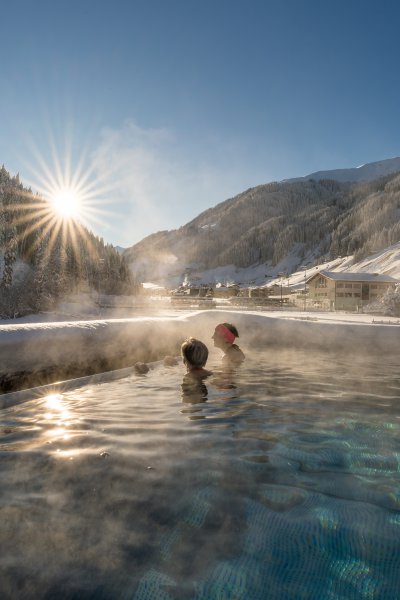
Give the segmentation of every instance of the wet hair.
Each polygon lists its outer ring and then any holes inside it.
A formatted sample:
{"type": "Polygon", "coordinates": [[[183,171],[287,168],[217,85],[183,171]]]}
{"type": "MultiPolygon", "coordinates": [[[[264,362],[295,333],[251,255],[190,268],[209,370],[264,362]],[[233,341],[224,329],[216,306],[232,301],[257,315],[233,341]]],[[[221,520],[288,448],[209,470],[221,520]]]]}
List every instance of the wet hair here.
{"type": "Polygon", "coordinates": [[[181,349],[181,354],[185,364],[198,368],[202,368],[206,364],[208,357],[208,349],[206,345],[198,339],[191,337],[183,342],[181,349]]]}
{"type": "Polygon", "coordinates": [[[239,336],[239,334],[237,329],[233,324],[227,323],[223,323],[224,326],[232,333],[238,338],[239,336]]]}

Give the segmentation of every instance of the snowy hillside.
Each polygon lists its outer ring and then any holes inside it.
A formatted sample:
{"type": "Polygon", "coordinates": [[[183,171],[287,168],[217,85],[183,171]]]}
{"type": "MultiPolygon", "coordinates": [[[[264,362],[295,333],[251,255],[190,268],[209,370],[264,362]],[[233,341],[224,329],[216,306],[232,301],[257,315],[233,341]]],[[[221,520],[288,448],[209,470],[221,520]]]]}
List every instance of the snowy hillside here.
{"type": "Polygon", "coordinates": [[[187,274],[182,278],[176,276],[165,280],[165,285],[171,288],[183,283],[192,284],[220,284],[227,285],[235,283],[245,286],[267,286],[280,283],[282,279],[285,285],[289,284],[292,289],[301,288],[304,284],[304,279],[323,269],[341,272],[360,272],[386,274],[400,280],[400,242],[373,254],[358,262],[354,262],[354,255],[339,257],[333,260],[316,263],[316,257],[311,253],[305,257],[302,269],[292,272],[294,266],[298,261],[298,257],[295,253],[290,255],[273,268],[269,268],[264,264],[260,264],[241,269],[230,265],[200,272],[195,272],[192,276],[187,274]]]}
{"type": "Polygon", "coordinates": [[[292,273],[304,266],[331,261],[337,257],[353,255],[353,260],[356,264],[369,255],[397,243],[400,239],[400,174],[396,173],[370,182],[344,183],[328,180],[313,180],[267,184],[250,189],[202,213],[191,222],[176,230],[155,233],[127,250],[124,255],[135,278],[140,281],[151,281],[170,287],[171,282],[180,283],[185,277],[194,282],[210,278],[205,282],[249,280],[243,273],[252,273],[250,280],[260,286],[261,280],[282,273],[292,273]]]}

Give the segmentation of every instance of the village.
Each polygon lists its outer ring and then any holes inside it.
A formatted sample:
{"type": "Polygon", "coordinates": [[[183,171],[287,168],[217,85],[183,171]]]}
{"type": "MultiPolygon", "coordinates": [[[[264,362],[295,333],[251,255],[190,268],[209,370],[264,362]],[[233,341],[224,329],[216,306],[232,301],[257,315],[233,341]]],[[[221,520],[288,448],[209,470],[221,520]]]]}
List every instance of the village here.
{"type": "MultiPolygon", "coordinates": [[[[384,274],[359,272],[337,272],[322,270],[313,273],[308,277],[304,276],[304,282],[291,284],[289,276],[283,275],[270,285],[245,287],[238,284],[201,284],[185,283],[172,290],[159,286],[145,284],[141,286],[139,294],[142,300],[165,301],[173,308],[213,308],[218,306],[226,308],[230,307],[265,310],[270,309],[293,309],[326,311],[373,312],[379,313],[379,307],[375,306],[388,290],[394,290],[399,281],[395,278],[384,274]]],[[[396,305],[396,316],[400,316],[400,306],[396,305]]]]}

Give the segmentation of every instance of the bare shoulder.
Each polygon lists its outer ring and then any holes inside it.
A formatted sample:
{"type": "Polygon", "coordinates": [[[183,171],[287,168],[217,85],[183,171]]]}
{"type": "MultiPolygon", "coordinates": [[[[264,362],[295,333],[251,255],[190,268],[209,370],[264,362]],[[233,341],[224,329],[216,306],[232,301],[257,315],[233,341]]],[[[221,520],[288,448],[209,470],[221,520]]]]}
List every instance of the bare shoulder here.
{"type": "Polygon", "coordinates": [[[245,356],[242,350],[235,344],[233,344],[227,351],[225,357],[228,361],[233,362],[237,362],[235,363],[242,362],[245,358],[245,356]]]}
{"type": "Polygon", "coordinates": [[[193,378],[196,379],[203,379],[211,375],[212,375],[212,371],[202,368],[193,368],[188,372],[188,376],[193,378]]]}

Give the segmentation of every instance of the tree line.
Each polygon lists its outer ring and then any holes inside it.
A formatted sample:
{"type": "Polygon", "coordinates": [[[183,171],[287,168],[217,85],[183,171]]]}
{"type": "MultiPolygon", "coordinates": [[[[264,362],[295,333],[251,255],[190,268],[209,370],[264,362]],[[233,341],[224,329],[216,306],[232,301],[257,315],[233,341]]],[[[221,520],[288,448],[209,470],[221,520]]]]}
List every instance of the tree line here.
{"type": "Polygon", "coordinates": [[[111,244],[106,244],[102,238],[96,236],[81,224],[76,222],[71,223],[55,217],[48,202],[43,198],[22,185],[18,175],[13,178],[3,166],[0,170],[0,318],[10,318],[53,308],[59,299],[70,293],[93,290],[107,294],[126,294],[136,290],[126,261],[111,244]]]}

